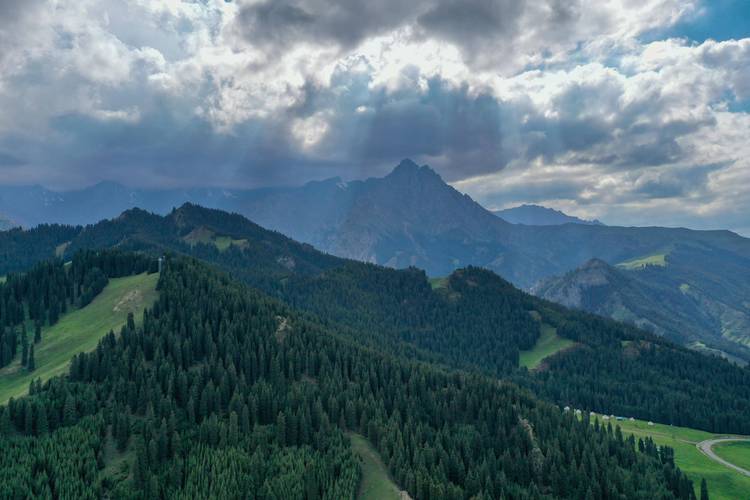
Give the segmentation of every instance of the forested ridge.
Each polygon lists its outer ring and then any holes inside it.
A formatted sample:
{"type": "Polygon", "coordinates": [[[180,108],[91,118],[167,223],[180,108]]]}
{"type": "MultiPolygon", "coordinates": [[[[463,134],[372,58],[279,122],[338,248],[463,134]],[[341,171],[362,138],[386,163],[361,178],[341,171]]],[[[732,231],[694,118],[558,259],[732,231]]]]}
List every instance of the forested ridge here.
{"type": "Polygon", "coordinates": [[[0,276],[13,272],[25,271],[37,263],[52,258],[59,246],[71,240],[80,233],[81,228],[56,224],[42,224],[32,229],[26,230],[16,228],[5,231],[0,231],[0,276]]]}
{"type": "Polygon", "coordinates": [[[360,432],[374,444],[398,484],[417,499],[524,498],[695,498],[691,484],[674,465],[671,449],[624,437],[618,429],[599,427],[534,398],[528,391],[483,375],[447,370],[364,347],[351,339],[348,329],[320,323],[259,292],[248,288],[198,262],[177,256],[169,258],[158,283],[159,299],[138,327],[132,316],[119,333],[106,335],[95,351],[75,357],[69,375],[31,386],[30,395],[0,408],[0,497],[79,498],[353,498],[359,481],[359,468],[344,431],[360,432]]]}
{"type": "Polygon", "coordinates": [[[172,251],[193,256],[224,269],[232,275],[341,332],[357,342],[394,356],[404,356],[456,368],[474,370],[497,377],[509,378],[558,404],[688,426],[715,432],[750,433],[750,371],[682,348],[654,335],[635,328],[578,311],[572,311],[521,292],[494,273],[477,268],[460,269],[447,278],[445,286],[432,290],[424,272],[413,268],[400,270],[333,257],[259,226],[238,215],[187,204],[164,217],[134,209],[113,220],[86,227],[68,246],[67,254],[89,248],[116,248],[148,251],[154,255],[172,251]],[[578,342],[580,346],[547,360],[544,370],[529,372],[518,368],[518,352],[533,346],[539,335],[540,321],[557,328],[558,334],[578,342]],[[218,235],[243,243],[221,249],[214,243],[218,235]],[[200,241],[191,237],[197,233],[209,235],[200,241]]]}

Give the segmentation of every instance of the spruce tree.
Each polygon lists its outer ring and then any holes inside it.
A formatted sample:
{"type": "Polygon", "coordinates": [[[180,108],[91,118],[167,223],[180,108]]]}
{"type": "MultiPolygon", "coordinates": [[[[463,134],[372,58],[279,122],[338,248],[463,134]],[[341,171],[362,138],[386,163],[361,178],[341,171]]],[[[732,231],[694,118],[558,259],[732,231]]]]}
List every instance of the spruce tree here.
{"type": "Polygon", "coordinates": [[[28,371],[31,372],[35,370],[34,346],[33,344],[32,344],[30,347],[29,356],[27,366],[28,371]]]}
{"type": "Polygon", "coordinates": [[[22,351],[22,366],[27,366],[29,353],[29,346],[28,337],[24,326],[21,333],[22,351]]]}
{"type": "Polygon", "coordinates": [[[41,341],[41,323],[37,320],[35,323],[34,343],[37,343],[41,341]]]}
{"type": "Polygon", "coordinates": [[[701,483],[701,487],[700,500],[709,500],[709,496],[707,484],[705,478],[702,478],[701,483]]]}

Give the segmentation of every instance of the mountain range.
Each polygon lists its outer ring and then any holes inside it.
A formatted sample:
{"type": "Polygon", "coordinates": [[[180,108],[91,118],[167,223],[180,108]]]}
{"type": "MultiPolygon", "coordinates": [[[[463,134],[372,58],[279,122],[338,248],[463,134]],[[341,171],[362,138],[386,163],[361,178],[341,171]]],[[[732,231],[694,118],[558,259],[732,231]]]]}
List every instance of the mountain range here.
{"type": "Polygon", "coordinates": [[[566,306],[585,310],[621,321],[628,322],[703,352],[720,355],[740,364],[747,364],[750,352],[750,316],[746,292],[742,282],[749,277],[745,264],[733,265],[730,260],[718,259],[716,255],[702,255],[689,248],[680,248],[668,255],[663,264],[646,264],[638,267],[612,266],[599,259],[593,259],[576,269],[560,277],[553,277],[540,281],[531,291],[541,297],[566,306]],[[716,265],[726,267],[714,275],[716,265]],[[705,263],[720,260],[710,267],[705,263]]]}
{"type": "MultiPolygon", "coordinates": [[[[263,227],[274,230],[333,255],[398,268],[413,266],[424,269],[431,276],[447,276],[455,269],[470,265],[491,269],[517,286],[562,303],[646,327],[684,345],[748,361],[748,318],[750,314],[750,240],[728,231],[695,231],[681,228],[619,227],[575,222],[552,225],[513,224],[491,212],[444,182],[433,169],[404,160],[386,177],[347,182],[337,178],[290,187],[249,190],[194,189],[190,190],[130,190],[113,183],[99,184],[87,190],[60,194],[37,188],[3,188],[0,192],[0,212],[21,223],[58,222],[81,224],[115,216],[133,205],[162,215],[186,201],[241,214],[263,227]],[[592,281],[591,258],[606,265],[606,271],[592,281]],[[605,281],[607,286],[587,284],[605,281]]],[[[551,215],[546,209],[526,208],[520,212],[551,215]]],[[[554,220],[569,221],[554,212],[554,220]]]]}
{"type": "Polygon", "coordinates": [[[470,266],[434,281],[418,268],[396,269],[332,256],[258,225],[237,214],[186,204],[162,216],[136,208],[86,227],[48,225],[0,233],[4,266],[27,266],[0,285],[0,307],[3,323],[0,356],[5,374],[33,378],[28,393],[0,407],[0,495],[4,498],[245,498],[249,492],[259,498],[355,498],[371,463],[388,469],[376,476],[411,498],[631,498],[694,499],[701,472],[681,472],[673,448],[656,445],[651,438],[626,437],[604,417],[568,410],[567,406],[725,433],[750,433],[750,371],[720,360],[713,360],[635,327],[564,307],[527,294],[490,271],[470,266]],[[62,344],[54,327],[73,316],[105,316],[112,306],[100,295],[124,293],[114,310],[134,296],[121,281],[150,283],[158,297],[141,315],[129,314],[118,332],[94,332],[98,345],[61,360],[68,373],[50,378],[52,358],[40,355],[62,344]],[[544,354],[542,363],[532,369],[522,362],[521,352],[547,348],[542,336],[551,335],[569,347],[544,354]],[[43,327],[32,343],[25,341],[28,321],[43,327]],[[33,265],[28,258],[31,249],[48,254],[33,265]]]}
{"type": "Polygon", "coordinates": [[[574,224],[597,225],[603,225],[599,220],[587,220],[568,215],[558,210],[537,205],[531,204],[525,204],[520,206],[499,210],[493,210],[492,212],[499,217],[513,224],[536,225],[556,225],[572,223],[574,224]]]}

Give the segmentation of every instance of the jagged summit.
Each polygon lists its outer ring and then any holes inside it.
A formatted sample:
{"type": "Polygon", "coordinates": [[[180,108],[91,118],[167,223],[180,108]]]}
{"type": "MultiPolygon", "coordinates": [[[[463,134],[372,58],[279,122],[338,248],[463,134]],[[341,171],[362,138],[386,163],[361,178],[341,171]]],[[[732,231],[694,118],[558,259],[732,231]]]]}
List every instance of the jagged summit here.
{"type": "Polygon", "coordinates": [[[430,178],[435,178],[443,180],[437,172],[427,165],[420,166],[410,159],[406,158],[401,161],[386,177],[386,179],[409,178],[414,178],[418,177],[423,179],[430,178]]]}

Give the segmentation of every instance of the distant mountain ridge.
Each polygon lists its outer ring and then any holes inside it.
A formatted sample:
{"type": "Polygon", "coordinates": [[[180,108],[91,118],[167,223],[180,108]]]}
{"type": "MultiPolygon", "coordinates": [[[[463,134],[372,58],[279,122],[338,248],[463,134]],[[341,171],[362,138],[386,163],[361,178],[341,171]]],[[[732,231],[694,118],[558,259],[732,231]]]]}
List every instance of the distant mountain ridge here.
{"type": "Polygon", "coordinates": [[[491,212],[506,221],[514,224],[535,225],[557,225],[570,223],[590,225],[604,225],[599,220],[585,220],[554,209],[532,204],[525,204],[516,207],[500,210],[494,210],[491,212]]]}
{"type": "MultiPolygon", "coordinates": [[[[750,240],[728,231],[695,231],[681,228],[623,227],[570,223],[540,226],[508,223],[443,181],[434,170],[405,159],[386,177],[347,182],[337,178],[308,183],[299,187],[240,190],[205,189],[152,191],[130,190],[109,182],[84,191],[54,195],[36,188],[25,195],[16,188],[0,188],[0,211],[19,222],[47,220],[76,224],[117,215],[136,203],[147,210],[165,215],[185,201],[204,206],[239,213],[265,228],[271,229],[333,255],[398,268],[415,266],[434,276],[446,276],[456,269],[470,265],[487,267],[527,291],[540,281],[567,274],[595,258],[611,266],[625,263],[631,267],[614,270],[631,277],[628,288],[642,287],[638,295],[652,298],[633,302],[659,304],[651,288],[668,287],[669,297],[689,287],[691,299],[675,299],[687,313],[680,317],[691,327],[680,330],[673,323],[659,319],[658,309],[630,306],[634,319],[653,323],[654,329],[686,344],[700,341],[725,352],[742,354],[748,333],[744,317],[750,305],[750,240]],[[663,267],[646,264],[663,260],[663,267]]],[[[583,308],[616,317],[608,308],[596,309],[583,304],[583,308]]]]}
{"type": "MultiPolygon", "coordinates": [[[[581,309],[603,316],[630,323],[701,351],[722,356],[742,364],[750,363],[750,307],[741,300],[731,300],[734,290],[722,295],[708,292],[701,283],[710,282],[708,278],[700,280],[680,267],[682,259],[667,262],[671,269],[657,265],[647,265],[633,269],[614,267],[599,259],[592,259],[580,267],[561,276],[543,280],[532,288],[532,293],[542,298],[573,308],[581,309]]],[[[679,252],[690,252],[689,248],[679,252]]]]}

